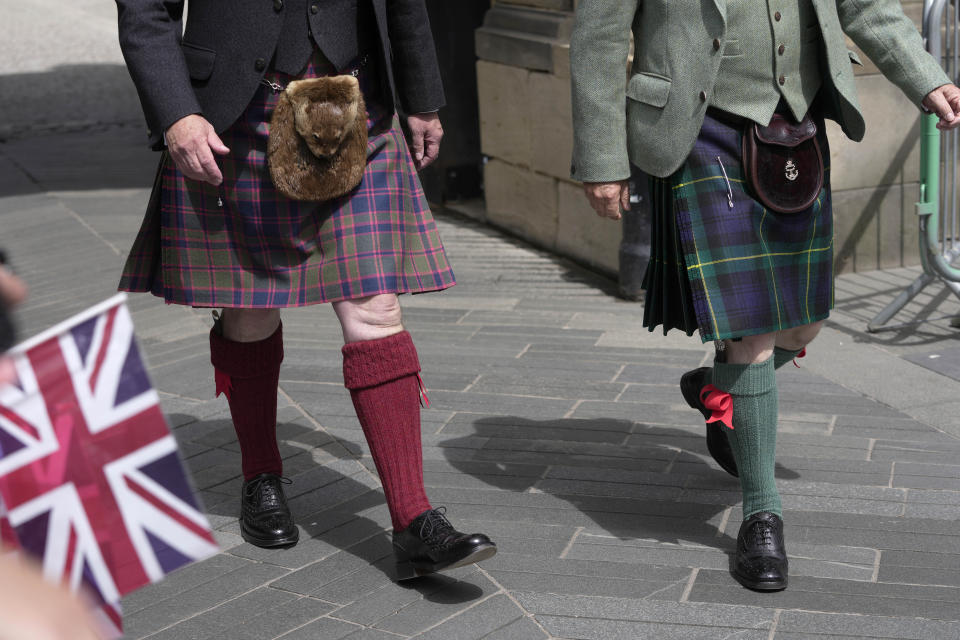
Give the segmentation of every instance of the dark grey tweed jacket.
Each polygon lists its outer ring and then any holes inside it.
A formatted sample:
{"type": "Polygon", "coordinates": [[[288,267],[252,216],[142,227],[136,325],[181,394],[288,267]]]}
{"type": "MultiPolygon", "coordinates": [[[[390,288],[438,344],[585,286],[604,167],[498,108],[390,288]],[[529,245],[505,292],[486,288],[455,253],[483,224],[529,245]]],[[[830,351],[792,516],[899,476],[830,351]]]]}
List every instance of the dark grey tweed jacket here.
{"type": "MultiPolygon", "coordinates": [[[[251,101],[274,53],[284,25],[284,0],[189,0],[185,32],[182,23],[184,0],[117,0],[120,44],[143,107],[153,148],[161,148],[165,129],[184,116],[198,112],[209,120],[219,133],[231,125],[251,101]]],[[[406,113],[436,112],[445,101],[424,0],[311,0],[318,10],[304,13],[315,39],[328,59],[342,70],[351,61],[356,45],[355,5],[359,2],[372,3],[379,40],[381,79],[385,95],[392,96],[406,113]]]]}

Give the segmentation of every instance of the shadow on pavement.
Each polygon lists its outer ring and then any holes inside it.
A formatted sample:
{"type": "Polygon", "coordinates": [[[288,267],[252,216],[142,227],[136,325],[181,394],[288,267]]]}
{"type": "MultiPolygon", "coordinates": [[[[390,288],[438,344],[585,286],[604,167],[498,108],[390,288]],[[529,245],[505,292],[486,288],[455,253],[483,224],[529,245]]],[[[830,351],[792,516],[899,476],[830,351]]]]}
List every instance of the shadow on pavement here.
{"type": "Polygon", "coordinates": [[[6,142],[51,129],[67,130],[81,126],[124,123],[136,124],[145,129],[138,97],[125,65],[117,63],[62,64],[46,71],[0,74],[0,113],[4,114],[0,127],[0,141],[6,142]]]}
{"type": "MultiPolygon", "coordinates": [[[[396,574],[390,534],[378,523],[358,513],[385,503],[383,492],[331,468],[339,460],[356,461],[361,455],[360,447],[348,441],[293,423],[280,423],[277,430],[282,441],[281,452],[284,457],[284,474],[293,481],[285,489],[290,508],[301,531],[300,543],[288,551],[294,554],[299,546],[315,541],[323,542],[355,557],[383,572],[391,581],[395,581],[396,574]],[[335,458],[331,461],[314,461],[312,452],[319,448],[335,458]]],[[[223,497],[218,501],[207,500],[206,513],[236,520],[239,514],[241,460],[229,419],[189,422],[173,431],[178,439],[184,435],[183,427],[190,427],[190,433],[203,433],[198,442],[207,441],[216,448],[190,457],[186,461],[197,489],[210,495],[211,488],[223,497]]],[[[469,602],[483,595],[483,590],[474,584],[441,573],[398,583],[401,587],[418,591],[428,601],[452,604],[469,602]]],[[[287,553],[283,550],[263,550],[262,553],[287,553]]],[[[171,415],[173,423],[183,416],[171,415]]]]}
{"type": "MultiPolygon", "coordinates": [[[[535,420],[511,416],[476,419],[473,434],[443,442],[444,451],[462,450],[472,439],[485,438],[488,442],[466,461],[460,456],[448,456],[448,462],[464,474],[471,475],[495,487],[515,493],[549,494],[570,504],[593,521],[600,530],[621,539],[647,539],[676,544],[683,540],[733,552],[729,536],[718,537],[717,526],[725,509],[740,503],[739,481],[704,461],[708,456],[703,435],[681,429],[610,419],[573,419],[535,420]],[[510,473],[512,465],[519,473],[510,473]]],[[[778,464],[776,477],[794,479],[800,475],[778,464]]]]}
{"type": "Polygon", "coordinates": [[[124,64],[80,64],[59,66],[50,71],[0,75],[0,113],[4,114],[0,127],[0,197],[29,194],[46,191],[148,188],[152,183],[159,156],[148,149],[147,131],[136,92],[124,64]]]}

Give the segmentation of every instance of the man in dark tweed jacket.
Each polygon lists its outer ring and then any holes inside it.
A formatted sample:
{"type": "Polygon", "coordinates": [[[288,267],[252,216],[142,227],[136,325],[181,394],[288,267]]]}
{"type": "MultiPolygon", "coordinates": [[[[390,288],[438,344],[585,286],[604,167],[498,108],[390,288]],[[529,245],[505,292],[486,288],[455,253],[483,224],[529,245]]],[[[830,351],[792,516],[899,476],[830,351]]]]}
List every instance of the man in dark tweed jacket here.
{"type": "Polygon", "coordinates": [[[121,47],[140,96],[154,149],[166,148],[145,220],[125,267],[119,288],[129,291],[149,291],[171,303],[224,308],[209,336],[217,390],[226,394],[242,452],[241,532],[247,541],[263,547],[293,545],[299,538],[282,490],[282,464],[275,433],[279,371],[283,355],[280,308],[331,302],[343,328],[343,376],[381,479],[392,519],[398,579],[460,566],[490,557],[497,549],[485,534],[461,534],[429,503],[423,487],[419,413],[422,392],[416,348],[402,325],[398,293],[436,291],[455,284],[415,171],[436,158],[443,131],[437,113],[444,99],[424,0],[190,0],[183,29],[184,0],[117,0],[121,47]],[[347,73],[357,76],[367,104],[368,146],[367,167],[360,185],[347,195],[324,202],[292,201],[275,190],[265,160],[270,117],[282,88],[296,79],[347,73]],[[408,115],[412,159],[394,110],[397,102],[408,115]]]}

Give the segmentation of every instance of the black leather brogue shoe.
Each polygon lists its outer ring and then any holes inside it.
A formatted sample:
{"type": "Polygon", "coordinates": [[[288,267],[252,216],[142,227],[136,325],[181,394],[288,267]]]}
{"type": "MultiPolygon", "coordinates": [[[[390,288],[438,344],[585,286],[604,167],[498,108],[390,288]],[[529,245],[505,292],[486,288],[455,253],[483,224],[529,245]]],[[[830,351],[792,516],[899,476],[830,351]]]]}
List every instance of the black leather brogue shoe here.
{"type": "Polygon", "coordinates": [[[784,546],[783,523],[780,517],[770,512],[761,512],[751,516],[742,523],[738,534],[737,547],[733,575],[740,584],[750,589],[766,591],[786,589],[788,577],[788,561],[784,546]]]}
{"type": "Polygon", "coordinates": [[[299,535],[286,501],[282,485],[291,481],[274,474],[262,474],[244,482],[241,491],[241,505],[240,528],[243,539],[252,544],[261,547],[276,547],[291,546],[297,543],[299,535]]]}
{"type": "Polygon", "coordinates": [[[398,580],[406,580],[439,571],[452,569],[481,561],[492,557],[496,552],[496,545],[483,533],[465,534],[456,530],[446,518],[444,506],[422,512],[405,530],[393,533],[393,544],[396,560],[398,580]]]}
{"type": "MultiPolygon", "coordinates": [[[[708,422],[706,426],[706,439],[708,451],[721,468],[734,477],[739,477],[735,459],[723,426],[720,422],[708,422]]],[[[710,418],[711,411],[705,407],[700,397],[700,392],[706,384],[706,380],[710,371],[710,367],[702,367],[687,372],[681,377],[680,386],[683,397],[689,406],[701,412],[705,420],[710,418]]]]}

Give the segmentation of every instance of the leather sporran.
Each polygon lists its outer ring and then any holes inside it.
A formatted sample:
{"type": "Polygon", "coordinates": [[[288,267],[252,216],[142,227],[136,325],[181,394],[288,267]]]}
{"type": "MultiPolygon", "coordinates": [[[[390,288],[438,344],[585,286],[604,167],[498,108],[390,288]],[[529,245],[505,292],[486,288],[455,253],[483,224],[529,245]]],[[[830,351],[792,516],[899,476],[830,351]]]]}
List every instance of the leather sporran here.
{"type": "Polygon", "coordinates": [[[361,182],[367,159],[367,130],[365,102],[356,77],[349,74],[292,81],[281,94],[271,118],[267,154],[271,178],[278,191],[289,198],[304,201],[325,201],[341,196],[352,190],[361,182]]]}
{"type": "Polygon", "coordinates": [[[751,123],[743,133],[743,163],[748,183],[759,202],[774,212],[789,214],[805,210],[813,204],[821,191],[824,181],[824,164],[817,138],[817,126],[808,113],[798,124],[780,114],[775,113],[768,127],[751,123]]]}

